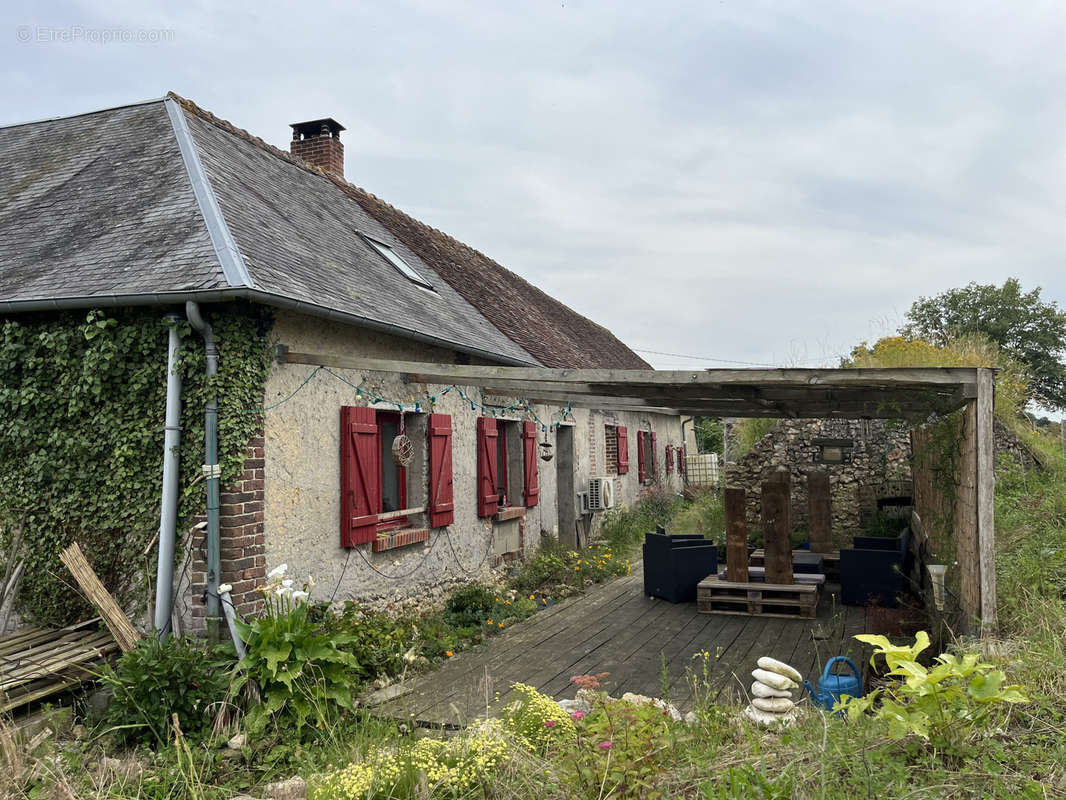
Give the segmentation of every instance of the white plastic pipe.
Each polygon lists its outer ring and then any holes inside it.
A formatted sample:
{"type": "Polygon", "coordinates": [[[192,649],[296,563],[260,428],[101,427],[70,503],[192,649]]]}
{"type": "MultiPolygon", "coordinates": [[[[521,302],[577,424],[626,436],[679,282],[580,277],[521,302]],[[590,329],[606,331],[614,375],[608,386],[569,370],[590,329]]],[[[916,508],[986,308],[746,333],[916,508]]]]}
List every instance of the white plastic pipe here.
{"type": "Polygon", "coordinates": [[[178,497],[181,398],[182,380],[179,368],[181,337],[176,315],[167,315],[171,323],[168,335],[168,348],[163,469],[162,483],[155,609],[154,623],[160,639],[165,639],[171,633],[171,622],[173,591],[173,581],[178,497]]]}

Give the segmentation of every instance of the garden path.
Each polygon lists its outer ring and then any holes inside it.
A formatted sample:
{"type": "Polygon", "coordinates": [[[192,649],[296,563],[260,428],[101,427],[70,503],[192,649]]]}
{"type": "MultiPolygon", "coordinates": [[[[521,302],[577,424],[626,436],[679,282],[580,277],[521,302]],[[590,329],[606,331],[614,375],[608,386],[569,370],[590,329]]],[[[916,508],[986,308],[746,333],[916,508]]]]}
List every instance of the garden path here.
{"type": "Polygon", "coordinates": [[[436,726],[463,725],[509,702],[511,683],[526,683],[558,699],[575,695],[570,676],[610,672],[605,688],[616,697],[627,691],[659,697],[666,683],[671,701],[684,711],[692,706],[691,672],[702,670],[699,652],[709,651],[710,682],[721,698],[742,696],[747,689],[756,658],[767,655],[789,663],[816,683],[824,662],[834,655],[850,654],[861,667],[859,645],[850,637],[865,630],[864,609],[833,604],[831,585],[823,592],[817,620],[810,620],[697,613],[695,602],[675,605],[643,594],[641,565],[637,563],[631,575],[594,587],[583,595],[548,608],[496,636],[483,646],[457,654],[434,672],[419,676],[391,691],[402,693],[376,707],[380,714],[436,726]]]}

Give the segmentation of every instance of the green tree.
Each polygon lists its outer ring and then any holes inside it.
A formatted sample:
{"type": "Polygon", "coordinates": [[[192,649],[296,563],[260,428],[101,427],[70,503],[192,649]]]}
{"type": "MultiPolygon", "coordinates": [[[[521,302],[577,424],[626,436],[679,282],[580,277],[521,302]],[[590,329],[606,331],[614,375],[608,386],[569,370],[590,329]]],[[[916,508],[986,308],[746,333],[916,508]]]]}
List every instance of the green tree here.
{"type": "Polygon", "coordinates": [[[1031,399],[1050,409],[1066,409],[1066,367],[1060,359],[1066,348],[1066,315],[1054,301],[1046,302],[1041,299],[1039,287],[1024,293],[1018,280],[1010,277],[1001,287],[972,283],[963,288],[949,290],[931,298],[920,297],[906,314],[907,323],[899,331],[908,338],[921,339],[942,347],[956,337],[980,333],[996,344],[1010,358],[1024,365],[1030,373],[1031,399]]]}
{"type": "Polygon", "coordinates": [[[699,453],[721,453],[723,442],[723,424],[718,418],[698,417],[694,421],[694,431],[699,453]]]}

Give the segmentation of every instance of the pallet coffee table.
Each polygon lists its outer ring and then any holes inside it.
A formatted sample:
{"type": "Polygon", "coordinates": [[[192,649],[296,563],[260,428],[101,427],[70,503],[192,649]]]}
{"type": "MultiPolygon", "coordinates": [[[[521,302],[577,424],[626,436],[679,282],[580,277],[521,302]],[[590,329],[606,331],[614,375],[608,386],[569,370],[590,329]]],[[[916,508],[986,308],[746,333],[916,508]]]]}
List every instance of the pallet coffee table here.
{"type": "Polygon", "coordinates": [[[815,619],[817,614],[819,590],[817,585],[795,584],[790,585],[759,583],[737,583],[722,580],[712,575],[700,582],[697,587],[697,609],[702,613],[753,615],[792,618],[815,619]]]}

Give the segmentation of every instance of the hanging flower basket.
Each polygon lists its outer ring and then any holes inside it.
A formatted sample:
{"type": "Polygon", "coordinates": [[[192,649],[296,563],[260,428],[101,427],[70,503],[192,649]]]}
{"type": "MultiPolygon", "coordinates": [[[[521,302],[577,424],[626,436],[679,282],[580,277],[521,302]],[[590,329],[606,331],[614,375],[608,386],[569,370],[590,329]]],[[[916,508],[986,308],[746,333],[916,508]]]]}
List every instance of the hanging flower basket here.
{"type": "Polygon", "coordinates": [[[547,441],[539,442],[540,454],[540,458],[546,462],[551,461],[553,457],[553,445],[547,441]]]}

